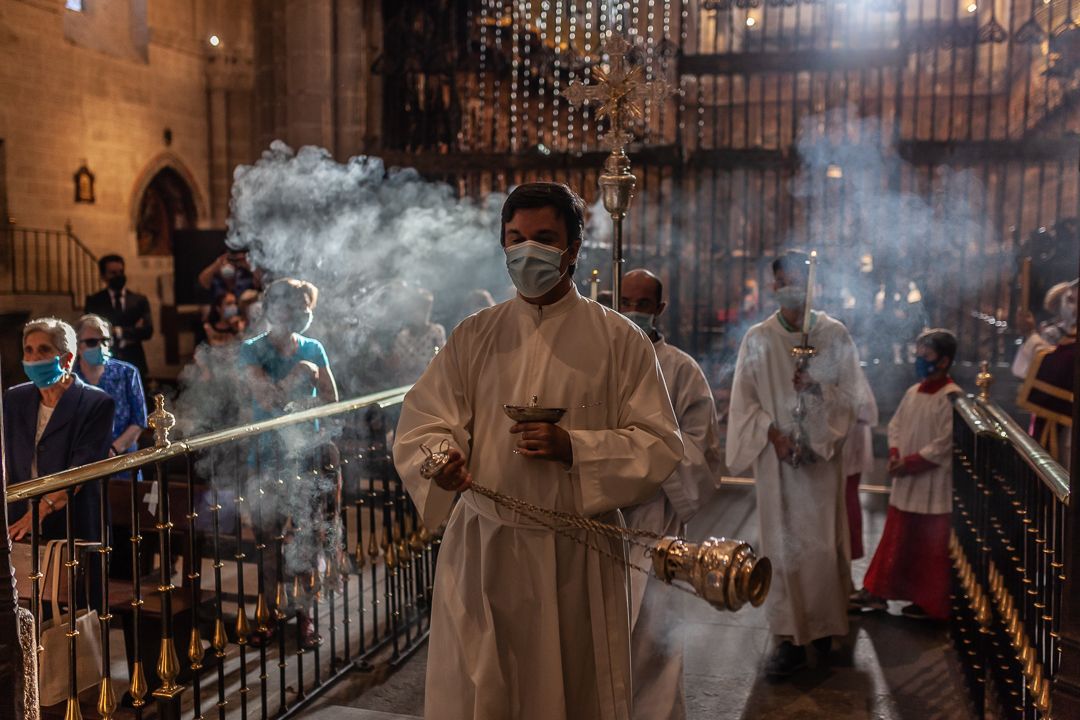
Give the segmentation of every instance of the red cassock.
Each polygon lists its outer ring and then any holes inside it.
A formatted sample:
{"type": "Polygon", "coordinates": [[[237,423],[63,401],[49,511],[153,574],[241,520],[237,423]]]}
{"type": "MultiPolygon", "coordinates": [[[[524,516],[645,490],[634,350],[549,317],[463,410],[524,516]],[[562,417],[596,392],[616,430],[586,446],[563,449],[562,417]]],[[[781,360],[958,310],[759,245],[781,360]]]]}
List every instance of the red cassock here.
{"type": "Polygon", "coordinates": [[[906,512],[890,505],[883,534],[864,581],[864,587],[872,594],[889,599],[910,601],[922,607],[930,617],[943,620],[949,618],[950,562],[948,549],[951,520],[951,514],[929,514],[906,512]]]}

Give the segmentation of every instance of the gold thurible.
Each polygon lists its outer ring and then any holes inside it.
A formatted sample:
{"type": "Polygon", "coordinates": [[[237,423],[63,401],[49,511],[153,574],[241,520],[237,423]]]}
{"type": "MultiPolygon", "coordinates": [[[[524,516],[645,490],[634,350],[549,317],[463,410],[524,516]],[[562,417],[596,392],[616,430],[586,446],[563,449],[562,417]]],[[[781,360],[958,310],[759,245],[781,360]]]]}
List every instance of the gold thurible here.
{"type": "Polygon", "coordinates": [[[141,660],[136,660],[133,664],[133,669],[129,688],[129,692],[133,699],[132,705],[137,708],[145,705],[145,698],[148,688],[143,664],[141,660]]]}
{"type": "Polygon", "coordinates": [[[215,626],[212,641],[212,645],[218,658],[224,656],[228,641],[223,619],[219,617],[215,622],[215,626]]]}
{"type": "Polygon", "coordinates": [[[160,687],[152,693],[156,697],[170,698],[183,689],[174,682],[179,673],[179,660],[172,637],[162,638],[161,648],[156,670],[161,683],[160,687]]]}
{"type": "Polygon", "coordinates": [[[111,720],[118,706],[116,694],[113,687],[114,680],[110,677],[102,678],[100,686],[97,707],[97,712],[102,720],[111,720]]]}
{"type": "Polygon", "coordinates": [[[202,643],[201,635],[197,626],[194,626],[191,633],[188,650],[188,658],[192,669],[201,669],[204,655],[204,649],[202,643]]]}

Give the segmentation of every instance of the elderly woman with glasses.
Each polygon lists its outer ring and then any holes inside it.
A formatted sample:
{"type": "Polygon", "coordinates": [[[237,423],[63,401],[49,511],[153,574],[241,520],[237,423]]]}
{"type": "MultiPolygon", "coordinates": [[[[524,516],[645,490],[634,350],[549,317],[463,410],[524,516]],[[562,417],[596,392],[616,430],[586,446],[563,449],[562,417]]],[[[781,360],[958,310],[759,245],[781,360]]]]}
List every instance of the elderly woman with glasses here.
{"type": "Polygon", "coordinates": [[[138,437],[147,425],[147,411],[140,373],[134,365],[113,358],[110,353],[112,329],[108,321],[97,315],[89,314],[80,318],[75,328],[78,341],[78,361],[75,365],[75,372],[82,380],[107,392],[115,401],[115,411],[112,428],[110,455],[117,455],[136,450],[138,437]]]}
{"type": "MultiPolygon", "coordinates": [[[[4,434],[8,476],[8,486],[100,460],[109,454],[115,403],[109,394],[82,381],[73,371],[77,347],[76,333],[71,326],[57,318],[42,318],[28,323],[23,329],[23,367],[31,382],[13,386],[4,395],[4,434]]],[[[100,541],[101,486],[97,481],[76,487],[73,502],[73,528],[77,539],[100,541]]],[[[66,490],[60,490],[31,501],[39,503],[42,538],[53,539],[65,538],[68,495],[66,490]]],[[[14,519],[9,528],[9,535],[17,541],[30,533],[32,520],[28,501],[20,501],[9,506],[9,516],[14,519]]]]}

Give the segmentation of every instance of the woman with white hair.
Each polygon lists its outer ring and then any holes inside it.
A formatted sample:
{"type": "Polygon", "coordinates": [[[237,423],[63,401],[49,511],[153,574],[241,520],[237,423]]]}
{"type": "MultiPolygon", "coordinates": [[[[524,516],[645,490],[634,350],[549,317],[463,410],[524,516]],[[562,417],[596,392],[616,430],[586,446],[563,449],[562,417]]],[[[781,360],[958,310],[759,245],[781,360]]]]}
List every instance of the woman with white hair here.
{"type": "MultiPolygon", "coordinates": [[[[75,331],[70,325],[56,318],[43,318],[27,323],[23,331],[23,367],[30,381],[10,388],[4,395],[4,435],[9,485],[58,472],[106,458],[109,453],[115,402],[107,393],[82,381],[73,373],[77,344],[75,331]]],[[[74,534],[78,539],[100,541],[101,486],[97,481],[77,487],[74,496],[74,534]]],[[[61,490],[38,497],[42,537],[52,539],[66,537],[67,491],[61,490]]],[[[20,540],[31,531],[31,515],[28,501],[22,501],[9,506],[9,516],[14,519],[9,528],[11,539],[20,540]]]]}
{"type": "Polygon", "coordinates": [[[147,426],[147,412],[141,376],[138,369],[133,365],[117,359],[111,356],[112,327],[107,320],[98,315],[88,314],[80,318],[75,328],[78,344],[78,360],[75,364],[75,373],[84,381],[107,392],[114,399],[115,409],[112,428],[110,455],[118,455],[136,450],[138,437],[147,426]]]}

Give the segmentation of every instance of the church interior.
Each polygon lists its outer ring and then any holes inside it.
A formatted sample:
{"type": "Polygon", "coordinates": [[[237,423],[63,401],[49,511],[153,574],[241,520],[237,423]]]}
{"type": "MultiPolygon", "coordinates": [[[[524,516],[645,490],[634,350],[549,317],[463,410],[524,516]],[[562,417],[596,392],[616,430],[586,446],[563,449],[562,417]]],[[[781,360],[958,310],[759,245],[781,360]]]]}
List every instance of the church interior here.
{"type": "MultiPolygon", "coordinates": [[[[450,559],[398,457],[411,388],[445,354],[466,317],[522,299],[500,246],[500,209],[516,186],[564,182],[586,209],[569,292],[610,305],[624,302],[632,270],[647,269],[662,300],[644,334],[681,350],[701,368],[728,459],[712,468],[713,490],[676,532],[703,559],[709,538],[738,538],[768,556],[760,473],[732,466],[745,338],[778,312],[778,268],[789,251],[811,252],[801,337],[784,378],[819,368],[828,354],[808,347],[818,310],[845,328],[874,410],[865,428],[865,462],[848,479],[847,511],[836,516],[854,603],[895,510],[894,427],[922,361],[928,327],[952,336],[946,497],[941,554],[948,566],[947,619],[912,619],[898,596],[878,607],[848,606],[850,630],[808,653],[806,668],[779,681],[766,671],[778,636],[769,607],[788,570],[774,557],[772,590],[729,552],[707,577],[672,571],[660,600],[673,622],[680,689],[664,715],[605,708],[602,718],[1080,718],[1080,513],[1068,497],[1078,466],[1076,299],[1080,256],[1080,8],[1059,0],[0,0],[0,380],[5,391],[3,445],[10,543],[0,551],[14,581],[0,595],[0,680],[16,689],[0,706],[0,718],[448,718],[430,703],[441,587],[450,559]],[[48,417],[26,431],[33,471],[22,475],[17,386],[30,379],[28,334],[40,317],[74,326],[80,353],[103,345],[135,372],[123,421],[118,398],[108,453],[43,470],[48,417]],[[317,338],[310,392],[278,412],[266,404],[279,386],[242,368],[248,343],[288,295],[307,298],[307,323],[297,334],[317,338]],[[88,538],[71,510],[65,527],[45,516],[95,495],[88,538]],[[735,592],[717,601],[706,588],[724,570],[735,592]]],[[[623,524],[532,506],[497,492],[492,500],[593,551],[604,537],[642,540],[623,524]]],[[[477,717],[578,718],[570,699],[567,712],[524,706],[477,717]]],[[[907,551],[930,558],[930,539],[908,536],[907,551]]],[[[588,399],[566,417],[590,416],[588,399]]],[[[526,601],[513,622],[531,623],[526,601]]]]}

